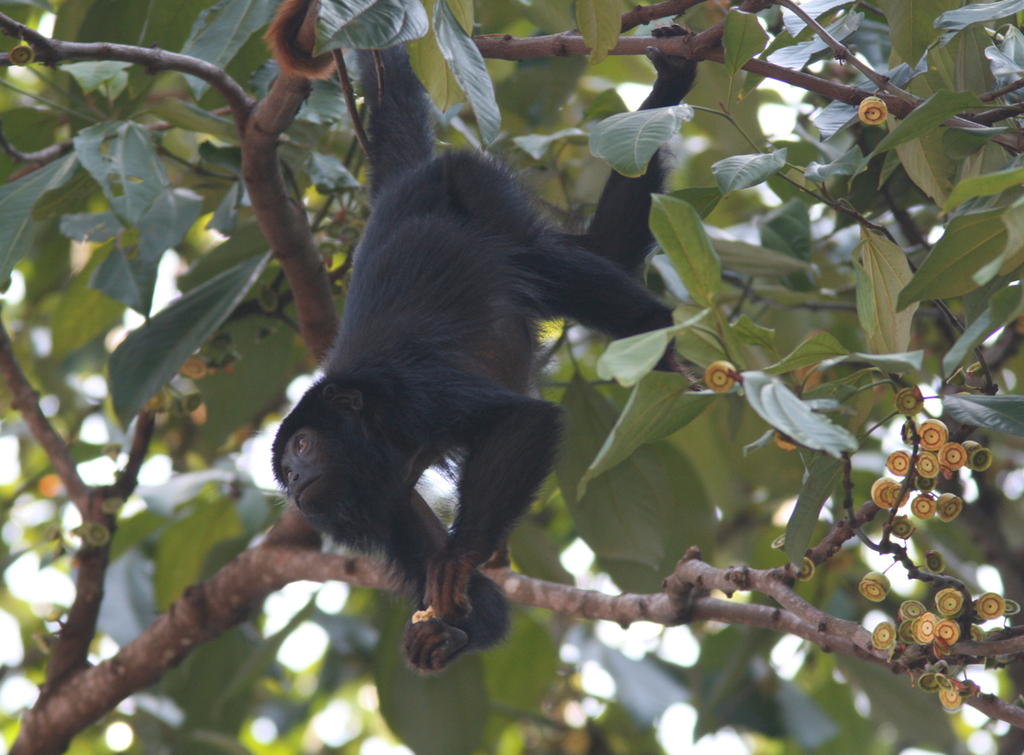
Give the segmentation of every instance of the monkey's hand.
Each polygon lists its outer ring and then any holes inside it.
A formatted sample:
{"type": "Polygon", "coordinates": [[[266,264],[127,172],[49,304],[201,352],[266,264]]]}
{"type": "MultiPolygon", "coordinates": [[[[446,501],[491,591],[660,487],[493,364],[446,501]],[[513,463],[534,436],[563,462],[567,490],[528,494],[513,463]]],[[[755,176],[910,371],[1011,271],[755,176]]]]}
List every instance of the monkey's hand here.
{"type": "Polygon", "coordinates": [[[436,616],[448,621],[457,621],[466,617],[471,609],[468,593],[470,578],[477,561],[467,556],[453,557],[443,553],[429,562],[425,587],[424,604],[432,608],[436,616]]]}
{"type": "Polygon", "coordinates": [[[403,640],[403,650],[410,667],[423,673],[440,672],[468,645],[468,636],[463,630],[449,625],[440,619],[435,617],[410,624],[407,628],[403,640]]]}

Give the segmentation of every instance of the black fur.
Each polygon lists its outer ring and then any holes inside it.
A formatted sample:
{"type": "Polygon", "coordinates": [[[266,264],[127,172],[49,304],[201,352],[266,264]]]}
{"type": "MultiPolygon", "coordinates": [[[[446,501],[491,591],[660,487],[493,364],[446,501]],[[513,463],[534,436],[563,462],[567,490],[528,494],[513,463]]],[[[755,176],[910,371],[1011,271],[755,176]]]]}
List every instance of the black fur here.
{"type": "MultiPolygon", "coordinates": [[[[284,421],[274,444],[274,471],[291,498],[318,529],[351,546],[385,554],[422,609],[431,605],[436,617],[410,625],[403,645],[410,664],[423,671],[440,670],[462,651],[486,647],[501,640],[508,630],[508,605],[500,589],[476,570],[505,538],[551,470],[559,439],[559,409],[528,395],[534,358],[534,322],[551,317],[567,317],[619,338],[672,324],[671,311],[633,278],[654,243],[647,226],[651,192],[662,189],[665,170],[660,152],[642,178],[611,175],[587,234],[573,235],[549,225],[505,167],[480,154],[454,151],[434,156],[429,104],[401,46],[381,52],[385,70],[383,96],[378,103],[377,73],[369,52],[361,52],[361,80],[371,111],[369,127],[373,213],[355,256],[342,325],[325,365],[325,374],[284,421]],[[462,458],[458,513],[450,535],[412,490],[423,469],[455,453],[462,458]]],[[[678,104],[693,83],[695,64],[653,53],[660,76],[644,108],[678,104]]],[[[674,364],[669,353],[660,367],[674,364]]]]}

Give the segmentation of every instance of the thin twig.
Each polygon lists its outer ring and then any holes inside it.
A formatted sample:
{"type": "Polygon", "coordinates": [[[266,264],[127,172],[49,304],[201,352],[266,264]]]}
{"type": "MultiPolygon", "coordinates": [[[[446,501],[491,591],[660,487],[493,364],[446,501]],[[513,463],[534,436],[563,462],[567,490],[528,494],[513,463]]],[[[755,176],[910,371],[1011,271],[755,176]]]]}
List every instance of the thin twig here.
{"type": "Polygon", "coordinates": [[[918,97],[892,84],[890,80],[859,60],[850,49],[837,40],[809,14],[800,6],[789,0],[777,0],[777,4],[781,5],[794,13],[813,29],[818,36],[829,46],[837,59],[848,63],[866,76],[878,89],[888,91],[902,100],[915,105],[922,100],[918,97]]]}
{"type": "Polygon", "coordinates": [[[346,105],[356,138],[364,153],[369,155],[368,139],[359,115],[358,109],[352,84],[341,49],[334,49],[332,52],[339,80],[343,93],[346,105]]]}

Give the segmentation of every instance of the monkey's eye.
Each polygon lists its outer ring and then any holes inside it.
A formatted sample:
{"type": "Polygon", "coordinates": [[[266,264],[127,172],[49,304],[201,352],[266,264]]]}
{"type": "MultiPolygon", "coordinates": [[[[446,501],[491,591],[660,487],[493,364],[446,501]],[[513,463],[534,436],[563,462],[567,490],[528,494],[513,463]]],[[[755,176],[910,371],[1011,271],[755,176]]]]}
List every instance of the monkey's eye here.
{"type": "Polygon", "coordinates": [[[293,442],[293,446],[295,453],[300,454],[304,453],[309,447],[310,443],[308,437],[304,433],[296,436],[293,442]]]}

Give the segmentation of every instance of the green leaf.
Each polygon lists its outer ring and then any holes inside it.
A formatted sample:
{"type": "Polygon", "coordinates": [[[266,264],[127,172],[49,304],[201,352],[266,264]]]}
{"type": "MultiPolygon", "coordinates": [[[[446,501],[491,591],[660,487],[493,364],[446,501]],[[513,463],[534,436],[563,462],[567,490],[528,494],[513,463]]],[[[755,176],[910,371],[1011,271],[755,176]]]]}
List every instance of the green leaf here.
{"type": "Polygon", "coordinates": [[[859,254],[860,264],[857,268],[857,303],[858,313],[868,346],[875,353],[896,353],[905,351],[910,342],[912,318],[917,309],[916,303],[898,312],[895,306],[900,292],[910,281],[912,276],[906,256],[902,249],[886,239],[865,231],[862,240],[853,254],[855,259],[859,254]]]}
{"type": "Polygon", "coordinates": [[[485,144],[490,144],[497,138],[500,128],[500,114],[494,93],[494,89],[482,56],[473,40],[461,26],[449,7],[446,0],[437,0],[434,7],[433,27],[441,53],[473,108],[481,138],[485,144]]]}
{"type": "Polygon", "coordinates": [[[964,394],[943,396],[943,405],[952,417],[962,423],[992,429],[1019,436],[1024,437],[1024,396],[1016,395],[990,396],[980,396],[964,394]]]}
{"type": "Polygon", "coordinates": [[[950,118],[971,107],[981,107],[985,105],[974,92],[941,89],[918,106],[889,132],[862,163],[864,166],[873,157],[923,135],[940,125],[950,118]]]}
{"type": "Polygon", "coordinates": [[[332,155],[315,152],[311,152],[306,167],[308,177],[320,193],[327,194],[340,192],[361,187],[359,182],[346,167],[342,161],[332,155]]]}
{"type": "Polygon", "coordinates": [[[668,436],[690,423],[716,398],[717,394],[691,391],[689,382],[682,376],[674,373],[651,372],[635,385],[625,406],[597,454],[580,480],[576,496],[582,499],[590,481],[625,460],[640,446],[668,436]]]}
{"type": "Polygon", "coordinates": [[[821,362],[819,369],[823,371],[844,362],[865,362],[874,366],[883,371],[900,373],[920,371],[923,366],[924,350],[890,354],[871,354],[856,352],[841,356],[832,357],[821,362]]]}
{"type": "Polygon", "coordinates": [[[1024,167],[1016,167],[993,172],[970,178],[965,179],[956,185],[950,194],[943,208],[947,213],[969,198],[980,196],[991,196],[1013,187],[1019,187],[1024,180],[1024,167]]]}
{"type": "Polygon", "coordinates": [[[665,441],[641,446],[618,465],[590,481],[585,496],[576,496],[578,484],[615,423],[615,411],[593,387],[576,377],[563,397],[562,406],[568,417],[568,436],[563,444],[557,471],[559,485],[579,533],[622,589],[654,589],[690,544],[697,543],[711,547],[716,524],[700,480],[686,457],[665,441]]]}
{"type": "Polygon", "coordinates": [[[830,333],[822,332],[808,338],[783,359],[764,369],[769,374],[780,374],[816,364],[832,357],[844,355],[850,353],[830,333]]]}
{"type": "MultiPolygon", "coordinates": [[[[829,49],[828,45],[815,34],[809,41],[786,47],[776,51],[769,55],[767,61],[773,64],[797,70],[802,69],[810,60],[813,56],[829,49]]],[[[834,23],[826,27],[826,31],[834,38],[841,41],[856,31],[864,17],[863,13],[851,12],[844,15],[834,23]]]]}
{"type": "Polygon", "coordinates": [[[616,0],[576,0],[575,5],[577,24],[584,41],[591,50],[589,62],[592,65],[602,62],[617,43],[621,28],[620,5],[616,0]]]}
{"type": "Polygon", "coordinates": [[[764,327],[752,321],[745,313],[731,326],[733,330],[741,341],[750,345],[757,346],[769,351],[774,351],[775,329],[764,327]]]}
{"type": "Polygon", "coordinates": [[[857,451],[857,439],[844,428],[834,424],[826,417],[814,411],[808,403],[800,400],[780,379],[761,372],[743,372],[743,389],[748,402],[757,414],[770,425],[806,448],[823,451],[831,456],[838,457],[844,452],[857,451]]]}
{"type": "Polygon", "coordinates": [[[597,361],[597,375],[604,380],[614,379],[622,385],[628,387],[636,383],[651,371],[664,354],[672,336],[695,324],[705,317],[709,310],[705,309],[682,322],[672,326],[613,341],[597,361]]]}
{"type": "Polygon", "coordinates": [[[75,79],[82,91],[87,94],[93,92],[104,84],[112,84],[116,79],[118,83],[108,87],[105,94],[112,99],[116,98],[127,84],[128,78],[124,71],[131,67],[131,63],[116,61],[85,61],[76,63],[62,64],[61,70],[70,73],[75,79]]]}
{"type": "MultiPolygon", "coordinates": [[[[194,23],[189,37],[181,49],[181,53],[205,61],[223,69],[255,32],[269,22],[273,12],[269,0],[221,0],[200,12],[194,23]]],[[[209,87],[208,83],[194,76],[186,75],[185,78],[198,101],[209,87]]]]}
{"type": "Polygon", "coordinates": [[[442,674],[426,675],[418,674],[407,668],[400,650],[403,632],[410,612],[404,601],[390,608],[385,630],[377,643],[372,662],[373,674],[379,698],[380,712],[392,731],[418,755],[470,755],[479,749],[490,706],[480,654],[467,654],[460,658],[442,674]]]}
{"type": "Polygon", "coordinates": [[[894,153],[890,151],[887,155],[883,170],[879,178],[879,187],[883,184],[897,167],[902,166],[912,181],[938,205],[944,204],[953,188],[953,181],[957,172],[958,165],[948,154],[943,144],[942,135],[936,129],[923,136],[899,145],[894,153]]]}
{"type": "Polygon", "coordinates": [[[721,192],[715,187],[691,187],[670,192],[669,196],[682,200],[693,206],[700,216],[702,220],[707,218],[718,205],[722,198],[721,192]]]}
{"type": "Polygon", "coordinates": [[[905,0],[882,0],[881,6],[889,25],[889,35],[893,48],[902,59],[912,65],[920,59],[928,47],[940,34],[934,23],[939,14],[958,5],[960,0],[913,0],[909,3],[905,0]]]}
{"type": "Polygon", "coordinates": [[[859,121],[857,108],[839,101],[832,101],[812,119],[819,131],[820,139],[824,141],[830,138],[838,132],[859,121]]]}
{"type": "Polygon", "coordinates": [[[202,502],[196,505],[196,512],[167,527],[159,540],[155,562],[154,584],[158,611],[165,611],[181,595],[185,588],[197,581],[204,561],[213,546],[223,540],[242,534],[242,527],[231,497],[224,497],[210,503],[202,502]]]}
{"type": "Polygon", "coordinates": [[[779,251],[750,243],[718,238],[712,238],[711,243],[721,262],[724,269],[748,275],[767,277],[782,277],[797,272],[814,270],[813,264],[779,251]]]}
{"type": "Polygon", "coordinates": [[[973,274],[1000,254],[1005,245],[1007,230],[1002,220],[1003,208],[976,214],[956,216],[949,224],[944,234],[932,249],[907,286],[900,292],[896,311],[904,309],[915,302],[927,299],[943,299],[962,295],[975,289],[978,285],[972,278],[973,274]]]}
{"type": "Polygon", "coordinates": [[[654,194],[652,198],[650,217],[650,227],[661,248],[668,255],[693,299],[702,306],[711,306],[721,285],[721,263],[704,229],[700,217],[694,208],[686,202],[664,195],[654,194]]]}
{"type": "Polygon", "coordinates": [[[991,140],[993,136],[1006,132],[1004,127],[960,128],[950,127],[945,129],[942,138],[942,145],[949,158],[953,160],[962,160],[974,154],[991,140]]]}
{"type": "Polygon", "coordinates": [[[190,190],[164,190],[137,225],[139,236],[138,244],[130,256],[118,245],[96,270],[89,285],[146,316],[150,313],[158,265],[165,251],[178,245],[202,212],[202,199],[190,190]]]}
{"type": "MultiPolygon", "coordinates": [[[[427,35],[406,44],[412,66],[417,76],[423,84],[435,105],[444,113],[465,99],[465,94],[445,61],[437,42],[436,34],[431,30],[427,35]]],[[[428,14],[433,15],[434,0],[424,0],[424,7],[428,14]]],[[[472,15],[469,15],[470,26],[462,25],[464,30],[472,31],[472,15]]],[[[458,4],[460,11],[467,10],[464,4],[458,4]]],[[[467,11],[472,12],[471,4],[467,11]]]]}
{"type": "Polygon", "coordinates": [[[265,256],[246,261],[206,282],[176,300],[141,327],[130,333],[110,356],[108,369],[111,394],[114,410],[123,426],[127,426],[136,413],[174,374],[185,360],[215,331],[242,299],[260,274],[269,257],[265,256]]]}
{"type": "Polygon", "coordinates": [[[786,528],[785,537],[785,552],[793,564],[801,565],[823,505],[835,489],[842,473],[842,461],[828,456],[815,454],[805,469],[802,485],[797,501],[786,528]]]}
{"type": "Polygon", "coordinates": [[[624,113],[608,117],[593,127],[589,142],[591,154],[608,162],[618,173],[632,177],[643,175],[651,158],[660,147],[679,131],[682,123],[691,120],[694,112],[689,105],[682,104],[671,107],[656,108],[624,113]]]}
{"type": "Polygon", "coordinates": [[[812,162],[807,165],[804,175],[807,180],[818,183],[822,183],[833,176],[852,175],[856,173],[863,158],[860,148],[855,145],[852,149],[832,162],[824,164],[812,162]]]}
{"type": "Polygon", "coordinates": [[[81,131],[74,137],[75,150],[82,164],[99,184],[118,218],[126,225],[134,225],[149,209],[168,184],[168,178],[162,162],[156,152],[151,132],[139,125],[131,122],[100,123],[81,131]]]}
{"type": "Polygon", "coordinates": [[[734,156],[718,161],[712,165],[712,171],[723,195],[732,191],[751,187],[757,185],[776,173],[785,166],[787,157],[787,148],[781,148],[769,154],[751,154],[734,156]]]}
{"type": "Polygon", "coordinates": [[[1024,0],[1001,0],[1001,2],[987,3],[971,3],[961,8],[943,13],[935,20],[934,25],[936,29],[958,31],[971,24],[993,21],[1013,15],[1024,10],[1024,0]]]}
{"type": "Polygon", "coordinates": [[[78,164],[75,155],[68,155],[5,185],[0,186],[0,283],[6,281],[16,264],[28,251],[31,244],[34,225],[31,215],[32,208],[44,193],[61,186],[72,176],[78,164]]]}
{"type": "Polygon", "coordinates": [[[212,136],[228,144],[237,145],[239,141],[237,129],[231,120],[215,115],[193,105],[178,99],[169,97],[163,98],[148,107],[146,112],[151,113],[182,129],[212,136]]]}
{"type": "Polygon", "coordinates": [[[752,58],[764,50],[768,40],[768,35],[761,26],[756,15],[732,9],[726,16],[722,41],[724,48],[724,53],[726,69],[731,78],[752,58]]]}
{"type": "Polygon", "coordinates": [[[122,319],[124,305],[112,300],[98,291],[89,288],[89,282],[95,270],[105,258],[108,249],[101,248],[94,250],[85,268],[76,276],[58,299],[52,318],[53,358],[62,359],[76,349],[109,330],[115,323],[122,319]]]}
{"type": "MultiPolygon", "coordinates": [[[[317,54],[335,49],[384,48],[423,37],[430,30],[430,24],[422,3],[412,0],[321,0],[317,31],[317,54]]],[[[439,33],[435,15],[435,32],[439,33]]],[[[453,16],[452,22],[458,25],[453,16]]]]}
{"type": "Polygon", "coordinates": [[[942,367],[944,376],[950,376],[973,349],[981,344],[991,333],[1005,325],[1024,311],[1024,286],[1019,285],[1004,288],[996,292],[991,298],[987,309],[967,327],[943,358],[942,367]]]}
{"type": "Polygon", "coordinates": [[[567,128],[551,134],[534,134],[513,138],[513,142],[520,148],[536,160],[540,160],[554,142],[569,137],[587,137],[586,131],[576,128],[567,128]]]}

